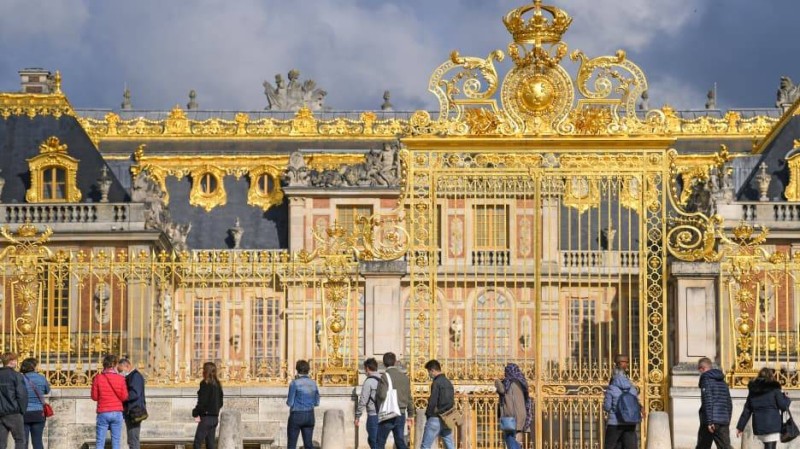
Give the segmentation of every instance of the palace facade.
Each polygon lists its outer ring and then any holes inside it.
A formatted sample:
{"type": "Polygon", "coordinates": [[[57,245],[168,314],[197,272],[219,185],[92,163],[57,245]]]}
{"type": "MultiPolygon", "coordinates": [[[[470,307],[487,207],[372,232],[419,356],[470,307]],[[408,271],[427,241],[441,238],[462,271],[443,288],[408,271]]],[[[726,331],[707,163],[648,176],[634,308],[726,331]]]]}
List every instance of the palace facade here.
{"type": "MultiPolygon", "coordinates": [[[[51,401],[57,413],[47,426],[48,447],[73,449],[93,440],[94,408],[87,391],[104,353],[129,355],[148,379],[149,418],[141,433],[145,444],[188,444],[196,425],[190,415],[200,368],[206,360],[220,364],[228,408],[241,411],[244,445],[285,446],[285,393],[295,360],[308,359],[324,393],[320,410],[341,408],[351,423],[364,358],[396,351],[411,376],[419,408],[426,404],[428,381],[423,363],[436,357],[454,383],[467,420],[457,439],[463,447],[501,448],[492,383],[509,361],[520,364],[528,375],[536,408],[531,448],[601,448],[605,418],[601,403],[616,353],[627,354],[647,412],[668,411],[676,449],[694,447],[698,402],[696,359],[711,356],[728,375],[738,411],[744,403],[746,381],[762,366],[774,366],[789,389],[797,388],[800,315],[796,303],[800,240],[800,88],[782,79],[775,109],[680,111],[648,108],[646,75],[621,50],[612,56],[589,56],[562,41],[572,20],[564,10],[535,1],[507,13],[503,21],[513,39],[507,49],[479,59],[454,53],[431,75],[430,89],[441,107],[435,111],[392,112],[388,99],[381,111],[337,112],[323,108],[325,93],[295,71],[264,85],[268,110],[214,113],[197,109],[195,102],[166,111],[131,110],[129,92],[119,110],[77,110],[70,105],[59,73],[40,69],[21,70],[21,92],[0,94],[0,215],[3,243],[0,259],[0,338],[4,349],[36,357],[56,390],[51,401]]],[[[366,438],[348,425],[346,447],[366,447],[366,438]]]]}

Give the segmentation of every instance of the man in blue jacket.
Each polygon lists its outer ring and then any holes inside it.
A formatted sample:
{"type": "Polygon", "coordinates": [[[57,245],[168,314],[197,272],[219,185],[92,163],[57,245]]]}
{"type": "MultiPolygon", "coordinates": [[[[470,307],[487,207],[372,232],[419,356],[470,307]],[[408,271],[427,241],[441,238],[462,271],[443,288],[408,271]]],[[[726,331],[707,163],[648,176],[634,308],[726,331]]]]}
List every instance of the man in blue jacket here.
{"type": "Polygon", "coordinates": [[[638,401],[638,391],[629,378],[627,374],[629,367],[629,359],[627,355],[619,354],[615,356],[615,368],[608,387],[605,393],[603,407],[608,414],[605,438],[605,448],[616,449],[620,443],[623,449],[634,449],[638,448],[636,431],[637,421],[624,422],[618,413],[620,399],[624,393],[630,394],[638,401]]]}
{"type": "Polygon", "coordinates": [[[128,392],[128,400],[123,403],[128,445],[129,449],[140,449],[140,441],[141,417],[146,415],[145,385],[145,381],[142,375],[133,365],[130,360],[126,358],[121,358],[117,366],[117,371],[124,376],[128,392]]]}
{"type": "Polygon", "coordinates": [[[699,386],[701,393],[701,407],[699,411],[700,424],[696,449],[710,449],[712,442],[720,449],[731,449],[729,425],[732,413],[732,401],[728,385],[725,381],[725,376],[721,370],[713,368],[710,358],[703,357],[698,362],[697,368],[700,373],[699,386]]]}

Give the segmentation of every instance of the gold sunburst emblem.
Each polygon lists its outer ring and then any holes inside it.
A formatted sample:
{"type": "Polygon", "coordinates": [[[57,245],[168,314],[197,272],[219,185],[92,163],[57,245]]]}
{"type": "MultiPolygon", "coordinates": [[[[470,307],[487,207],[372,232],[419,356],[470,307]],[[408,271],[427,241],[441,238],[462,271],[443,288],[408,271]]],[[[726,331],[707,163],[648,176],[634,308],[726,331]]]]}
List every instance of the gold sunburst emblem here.
{"type": "Polygon", "coordinates": [[[533,112],[537,112],[547,110],[552,104],[556,96],[555,87],[550,79],[545,76],[540,75],[536,75],[527,82],[522,87],[518,92],[518,99],[521,105],[533,112]]]}

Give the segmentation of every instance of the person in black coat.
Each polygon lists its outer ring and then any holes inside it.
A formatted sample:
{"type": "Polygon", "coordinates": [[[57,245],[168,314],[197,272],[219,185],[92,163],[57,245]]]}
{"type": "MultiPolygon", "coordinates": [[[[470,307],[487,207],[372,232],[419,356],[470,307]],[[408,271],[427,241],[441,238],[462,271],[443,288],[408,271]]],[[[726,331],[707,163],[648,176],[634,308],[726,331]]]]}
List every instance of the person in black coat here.
{"type": "Polygon", "coordinates": [[[140,434],[142,418],[147,416],[145,394],[145,380],[141,373],[135,368],[130,360],[126,358],[121,358],[117,366],[117,371],[125,377],[126,384],[128,392],[128,400],[123,403],[123,416],[124,414],[129,449],[140,449],[140,434]]]}
{"type": "Polygon", "coordinates": [[[741,434],[751,416],[753,417],[753,433],[763,444],[765,449],[775,449],[780,438],[782,422],[782,413],[788,409],[791,400],[781,391],[781,385],[774,379],[774,370],[767,368],[762,368],[757,377],[748,384],[748,396],[737,425],[737,437],[741,434]]]}
{"type": "Polygon", "coordinates": [[[205,440],[206,449],[216,449],[215,433],[219,420],[219,412],[223,405],[223,393],[222,386],[217,376],[217,368],[215,364],[211,362],[206,362],[203,366],[203,379],[200,383],[197,405],[192,411],[192,415],[198,424],[195,435],[193,445],[193,449],[201,449],[202,444],[205,440]]]}
{"type": "Polygon", "coordinates": [[[725,375],[721,370],[713,368],[711,359],[703,357],[698,362],[698,371],[700,372],[699,387],[701,391],[701,407],[699,411],[700,424],[696,449],[710,449],[712,442],[719,449],[731,449],[729,428],[732,412],[732,401],[728,385],[725,381],[725,375]]]}

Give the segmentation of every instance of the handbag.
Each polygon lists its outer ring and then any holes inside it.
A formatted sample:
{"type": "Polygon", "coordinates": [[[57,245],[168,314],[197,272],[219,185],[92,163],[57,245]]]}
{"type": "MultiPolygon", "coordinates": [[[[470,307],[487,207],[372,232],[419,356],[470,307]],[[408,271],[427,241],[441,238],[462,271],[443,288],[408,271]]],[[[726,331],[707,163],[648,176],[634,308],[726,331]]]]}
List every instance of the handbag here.
{"type": "Polygon", "coordinates": [[[383,422],[400,416],[400,410],[397,395],[397,390],[393,388],[391,377],[389,373],[385,373],[387,379],[388,387],[386,397],[379,408],[378,417],[379,422],[383,422]]]}
{"type": "Polygon", "coordinates": [[[149,417],[146,409],[142,407],[129,408],[127,414],[128,420],[134,423],[140,423],[145,420],[149,417]]]}
{"type": "Polygon", "coordinates": [[[516,432],[517,430],[516,421],[515,417],[509,416],[500,417],[500,430],[504,432],[516,432]]]}
{"type": "Polygon", "coordinates": [[[464,417],[462,412],[456,407],[454,406],[449,409],[443,412],[439,413],[439,416],[446,428],[453,429],[457,426],[463,424],[464,417]]]}
{"type": "Polygon", "coordinates": [[[42,413],[45,418],[51,417],[55,414],[50,404],[46,403],[38,390],[34,384],[30,380],[27,376],[23,375],[24,378],[36,395],[38,399],[43,405],[43,409],[42,413]]]}
{"type": "Polygon", "coordinates": [[[784,443],[790,442],[796,438],[800,435],[800,430],[794,421],[790,411],[786,410],[783,414],[784,418],[787,418],[783,422],[781,428],[780,437],[780,441],[784,443]],[[785,417],[788,415],[788,418],[785,417]]]}

